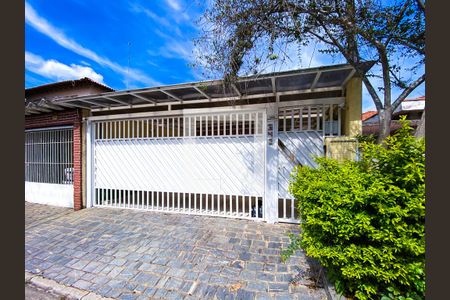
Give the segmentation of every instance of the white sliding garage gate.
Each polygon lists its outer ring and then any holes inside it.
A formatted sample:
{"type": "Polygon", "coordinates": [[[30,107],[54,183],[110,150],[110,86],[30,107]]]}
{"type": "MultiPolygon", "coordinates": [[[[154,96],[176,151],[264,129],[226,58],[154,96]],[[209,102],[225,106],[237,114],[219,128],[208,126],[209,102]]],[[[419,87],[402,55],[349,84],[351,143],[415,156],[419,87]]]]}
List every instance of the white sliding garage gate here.
{"type": "Polygon", "coordinates": [[[29,202],[59,206],[68,207],[73,207],[73,197],[74,193],[73,182],[73,127],[58,127],[56,128],[50,128],[27,130],[25,132],[25,200],[29,202]]]}
{"type": "Polygon", "coordinates": [[[212,113],[116,120],[94,121],[91,128],[93,145],[92,184],[92,201],[94,206],[141,209],[179,213],[210,215],[239,218],[264,219],[265,160],[266,120],[265,110],[249,111],[212,113]]]}

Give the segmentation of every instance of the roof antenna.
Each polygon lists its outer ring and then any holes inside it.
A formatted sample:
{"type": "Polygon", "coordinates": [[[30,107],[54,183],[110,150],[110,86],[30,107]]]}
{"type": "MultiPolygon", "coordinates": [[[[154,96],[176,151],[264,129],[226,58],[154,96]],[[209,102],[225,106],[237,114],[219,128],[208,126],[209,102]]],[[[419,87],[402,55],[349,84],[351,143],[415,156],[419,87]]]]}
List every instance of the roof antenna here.
{"type": "Polygon", "coordinates": [[[128,90],[129,73],[130,65],[130,53],[131,43],[129,40],[128,45],[128,64],[127,68],[126,81],[126,90],[128,90]]]}

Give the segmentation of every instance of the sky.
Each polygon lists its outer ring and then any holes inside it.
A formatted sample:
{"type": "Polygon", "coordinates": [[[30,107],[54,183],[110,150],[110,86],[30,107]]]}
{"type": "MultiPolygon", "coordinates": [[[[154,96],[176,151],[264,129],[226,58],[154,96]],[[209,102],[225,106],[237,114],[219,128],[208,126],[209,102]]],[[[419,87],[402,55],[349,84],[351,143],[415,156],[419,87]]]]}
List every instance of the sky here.
{"type": "MultiPolygon", "coordinates": [[[[134,1],[116,0],[112,1],[98,0],[93,1],[73,0],[26,0],[25,5],[25,87],[28,88],[58,81],[76,79],[87,77],[118,90],[130,89],[197,81],[204,79],[200,70],[192,67],[195,50],[193,39],[199,35],[201,29],[196,21],[200,18],[209,0],[180,0],[134,1]]],[[[299,55],[294,54],[282,65],[278,65],[276,71],[336,64],[344,62],[320,53],[312,44],[299,55]]],[[[367,91],[363,87],[363,111],[374,110],[374,105],[367,91]]],[[[422,84],[409,98],[425,94],[425,88],[422,84]]],[[[296,47],[292,47],[290,51],[295,52],[296,47]]],[[[394,91],[394,97],[400,91],[394,91]]]]}

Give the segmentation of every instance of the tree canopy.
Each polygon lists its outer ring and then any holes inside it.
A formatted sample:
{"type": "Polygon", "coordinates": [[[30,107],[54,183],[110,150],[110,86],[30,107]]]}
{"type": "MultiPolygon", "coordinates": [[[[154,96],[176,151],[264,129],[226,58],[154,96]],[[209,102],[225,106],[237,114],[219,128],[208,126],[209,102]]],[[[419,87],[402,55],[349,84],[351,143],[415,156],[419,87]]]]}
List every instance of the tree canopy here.
{"type": "Polygon", "coordinates": [[[299,54],[310,44],[319,44],[321,52],[336,57],[343,57],[345,61],[355,67],[357,75],[361,77],[380,115],[380,141],[388,135],[392,113],[413,90],[425,81],[424,65],[425,61],[425,3],[420,0],[402,0],[392,1],[370,0],[249,0],[245,1],[233,0],[214,0],[203,16],[203,34],[196,41],[198,49],[197,65],[215,74],[219,74],[227,80],[233,80],[237,75],[263,72],[267,66],[277,62],[286,63],[289,57],[287,50],[290,45],[296,45],[299,54]],[[375,61],[376,66],[371,73],[363,73],[359,66],[363,61],[375,61]],[[394,100],[392,94],[394,88],[402,91],[394,100]],[[380,85],[373,84],[378,80],[380,85]]]}

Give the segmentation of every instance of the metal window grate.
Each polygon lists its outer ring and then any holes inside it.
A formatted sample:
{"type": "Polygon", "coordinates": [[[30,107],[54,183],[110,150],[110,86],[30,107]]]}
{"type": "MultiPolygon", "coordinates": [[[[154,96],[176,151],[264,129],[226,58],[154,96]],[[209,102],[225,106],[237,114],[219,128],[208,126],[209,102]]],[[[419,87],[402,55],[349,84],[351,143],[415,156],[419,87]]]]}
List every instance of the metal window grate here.
{"type": "Polygon", "coordinates": [[[279,123],[278,127],[280,132],[293,131],[320,131],[326,136],[341,136],[341,129],[340,125],[341,121],[341,108],[335,104],[322,105],[307,105],[292,107],[281,108],[279,111],[279,123]]]}
{"type": "Polygon", "coordinates": [[[182,137],[204,137],[227,136],[250,136],[263,134],[262,119],[262,112],[249,112],[247,113],[231,113],[190,115],[169,117],[157,117],[142,119],[133,119],[110,121],[101,121],[95,123],[95,140],[139,139],[179,138],[182,137]]]}
{"type": "Polygon", "coordinates": [[[25,181],[32,182],[63,184],[73,184],[73,128],[58,128],[56,129],[35,130],[25,131],[25,181]]]}

